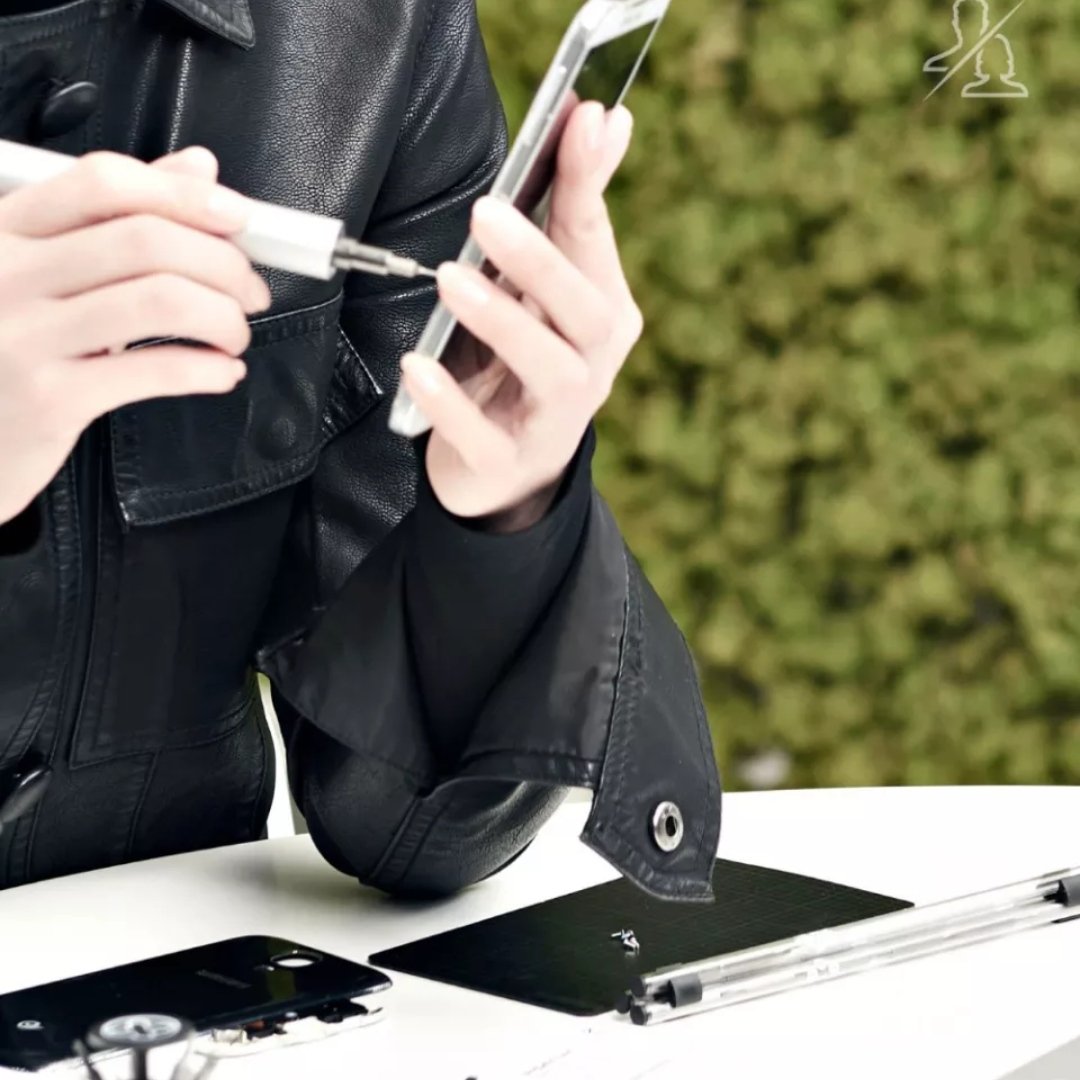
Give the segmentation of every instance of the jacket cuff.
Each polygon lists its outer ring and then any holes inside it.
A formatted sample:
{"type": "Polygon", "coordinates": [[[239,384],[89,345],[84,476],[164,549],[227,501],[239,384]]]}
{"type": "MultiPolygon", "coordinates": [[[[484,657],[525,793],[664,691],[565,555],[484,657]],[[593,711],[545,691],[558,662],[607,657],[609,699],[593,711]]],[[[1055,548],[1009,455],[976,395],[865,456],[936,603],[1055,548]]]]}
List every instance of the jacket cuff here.
{"type": "Polygon", "coordinates": [[[431,747],[407,647],[400,598],[401,549],[392,543],[377,549],[346,585],[307,640],[273,656],[268,671],[295,710],[372,770],[391,768],[412,808],[400,807],[401,826],[376,860],[378,869],[370,882],[389,891],[403,891],[428,866],[453,857],[432,823],[453,808],[472,805],[477,839],[498,834],[498,812],[483,813],[474,806],[476,795],[493,782],[594,789],[596,799],[581,839],[644,889],[665,899],[708,900],[720,829],[720,789],[710,737],[691,660],[684,639],[625,546],[609,510],[593,489],[586,533],[565,582],[510,667],[485,700],[456,764],[448,772],[431,747]],[[679,836],[661,836],[655,820],[659,807],[678,807],[679,836]]]}
{"type": "Polygon", "coordinates": [[[721,794],[714,753],[691,655],[682,635],[626,547],[608,507],[593,490],[588,531],[572,574],[511,671],[490,695],[452,784],[472,779],[508,779],[592,788],[596,797],[581,839],[644,889],[664,899],[705,900],[712,898],[711,879],[720,833],[721,794]],[[669,821],[677,826],[678,835],[668,835],[669,821]]]}
{"type": "Polygon", "coordinates": [[[469,518],[455,515],[444,508],[431,487],[424,462],[430,433],[417,441],[418,479],[416,503],[418,550],[426,556],[441,559],[448,546],[463,553],[481,550],[487,555],[513,551],[524,556],[542,550],[569,525],[577,525],[579,534],[588,508],[591,485],[591,465],[596,443],[594,426],[589,424],[573,457],[565,469],[555,496],[541,519],[527,528],[511,532],[498,532],[487,527],[488,518],[469,518]]]}

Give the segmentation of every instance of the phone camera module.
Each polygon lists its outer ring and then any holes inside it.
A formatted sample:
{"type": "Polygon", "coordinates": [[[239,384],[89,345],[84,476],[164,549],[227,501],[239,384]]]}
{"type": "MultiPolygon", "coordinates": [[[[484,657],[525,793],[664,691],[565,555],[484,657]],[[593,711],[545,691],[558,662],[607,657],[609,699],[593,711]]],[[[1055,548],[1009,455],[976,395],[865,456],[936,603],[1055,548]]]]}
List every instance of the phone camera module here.
{"type": "Polygon", "coordinates": [[[295,970],[309,967],[319,962],[323,959],[321,955],[312,951],[300,949],[287,953],[279,954],[271,958],[271,964],[276,967],[287,970],[295,970]]]}

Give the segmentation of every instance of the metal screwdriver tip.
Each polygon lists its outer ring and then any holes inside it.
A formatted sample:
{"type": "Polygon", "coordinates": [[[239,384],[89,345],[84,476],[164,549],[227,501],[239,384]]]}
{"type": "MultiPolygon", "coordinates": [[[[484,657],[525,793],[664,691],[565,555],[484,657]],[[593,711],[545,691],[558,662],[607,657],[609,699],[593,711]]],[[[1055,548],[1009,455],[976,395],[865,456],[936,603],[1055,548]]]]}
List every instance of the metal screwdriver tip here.
{"type": "Polygon", "coordinates": [[[413,259],[398,255],[388,250],[365,244],[350,237],[342,237],[335,248],[333,261],[338,268],[378,274],[412,278],[419,276],[436,277],[435,272],[413,259]]]}
{"type": "Polygon", "coordinates": [[[410,278],[421,276],[436,277],[435,272],[430,269],[419,264],[416,260],[388,253],[385,260],[385,265],[389,273],[398,276],[410,278]]]}

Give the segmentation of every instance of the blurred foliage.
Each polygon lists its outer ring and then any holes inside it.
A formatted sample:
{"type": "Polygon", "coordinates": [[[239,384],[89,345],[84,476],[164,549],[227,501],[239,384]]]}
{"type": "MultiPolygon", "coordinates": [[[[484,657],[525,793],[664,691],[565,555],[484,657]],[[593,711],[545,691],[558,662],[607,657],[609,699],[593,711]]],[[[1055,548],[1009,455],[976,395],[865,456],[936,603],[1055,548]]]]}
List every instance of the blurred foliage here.
{"type": "MultiPolygon", "coordinates": [[[[600,421],[597,478],[646,570],[689,638],[702,676],[721,763],[737,787],[740,762],[777,752],[791,757],[788,785],[1080,781],[1080,241],[1080,5],[1070,0],[1024,5],[1006,28],[1027,100],[964,99],[975,62],[924,102],[937,77],[923,73],[923,60],[953,45],[950,0],[675,0],[642,78],[628,100],[637,118],[635,144],[610,198],[626,265],[649,326],[600,421]]],[[[493,66],[514,128],[575,6],[575,0],[479,1],[493,66]]],[[[979,27],[976,0],[962,0],[964,31],[979,27]]],[[[985,71],[1003,70],[1004,55],[986,52],[985,71]]],[[[1013,5],[992,0],[992,22],[1013,5]]]]}

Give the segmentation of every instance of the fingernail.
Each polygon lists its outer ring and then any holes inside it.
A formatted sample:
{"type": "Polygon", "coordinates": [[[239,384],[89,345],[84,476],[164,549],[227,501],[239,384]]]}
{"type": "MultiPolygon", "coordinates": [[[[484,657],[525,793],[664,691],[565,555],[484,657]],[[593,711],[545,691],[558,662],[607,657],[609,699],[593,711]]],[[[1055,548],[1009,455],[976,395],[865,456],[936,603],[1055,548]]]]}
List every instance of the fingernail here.
{"type": "Polygon", "coordinates": [[[196,145],[185,148],[176,156],[182,156],[187,164],[195,166],[206,178],[216,179],[219,166],[216,156],[208,148],[196,145]]]}
{"type": "Polygon", "coordinates": [[[438,275],[438,282],[440,289],[444,289],[468,303],[478,306],[485,304],[489,301],[490,295],[487,288],[472,275],[468,270],[454,263],[448,263],[439,268],[438,275]]]}
{"type": "Polygon", "coordinates": [[[243,361],[237,360],[231,364],[231,370],[235,378],[236,385],[246,377],[247,371],[247,366],[243,361]]]}
{"type": "Polygon", "coordinates": [[[632,136],[634,124],[634,115],[624,106],[620,105],[614,109],[608,118],[607,124],[608,136],[614,143],[628,142],[632,136]]]}
{"type": "Polygon", "coordinates": [[[253,274],[246,291],[247,307],[252,312],[260,312],[269,308],[272,300],[269,288],[258,274],[253,274]]]}
{"type": "Polygon", "coordinates": [[[211,215],[219,221],[222,226],[238,231],[246,225],[250,215],[250,202],[238,193],[220,186],[215,186],[210,195],[207,202],[207,209],[211,215]]]}
{"type": "Polygon", "coordinates": [[[434,371],[435,361],[417,354],[406,354],[402,359],[402,367],[405,373],[423,389],[428,395],[437,395],[441,390],[441,385],[434,371]]]}

